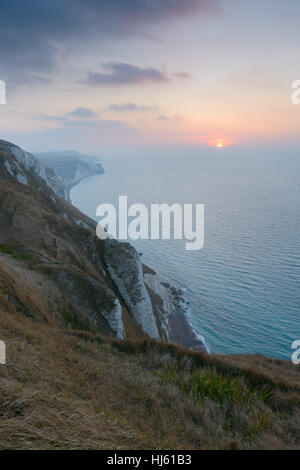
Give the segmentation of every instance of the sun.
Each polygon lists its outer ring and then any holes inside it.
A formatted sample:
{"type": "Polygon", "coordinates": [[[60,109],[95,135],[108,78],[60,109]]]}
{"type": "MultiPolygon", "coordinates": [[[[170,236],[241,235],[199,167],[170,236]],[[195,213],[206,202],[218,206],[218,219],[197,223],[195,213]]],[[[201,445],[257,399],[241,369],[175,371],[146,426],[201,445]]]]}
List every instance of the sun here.
{"type": "Polygon", "coordinates": [[[233,145],[233,140],[229,137],[224,136],[222,137],[216,137],[211,139],[207,141],[207,143],[210,147],[214,147],[216,149],[224,149],[228,147],[229,146],[233,145]]]}

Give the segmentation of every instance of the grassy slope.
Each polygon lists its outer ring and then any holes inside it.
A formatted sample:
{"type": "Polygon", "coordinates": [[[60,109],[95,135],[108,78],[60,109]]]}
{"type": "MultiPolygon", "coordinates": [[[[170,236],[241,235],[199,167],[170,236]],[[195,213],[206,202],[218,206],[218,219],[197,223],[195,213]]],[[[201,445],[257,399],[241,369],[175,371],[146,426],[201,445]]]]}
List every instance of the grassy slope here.
{"type": "Polygon", "coordinates": [[[69,449],[74,448],[115,449],[272,448],[300,447],[300,370],[287,362],[254,356],[210,356],[193,353],[175,346],[150,342],[119,341],[102,338],[91,333],[62,328],[28,318],[21,314],[0,307],[0,339],[6,340],[8,364],[0,367],[0,448],[21,449],[69,449]]]}

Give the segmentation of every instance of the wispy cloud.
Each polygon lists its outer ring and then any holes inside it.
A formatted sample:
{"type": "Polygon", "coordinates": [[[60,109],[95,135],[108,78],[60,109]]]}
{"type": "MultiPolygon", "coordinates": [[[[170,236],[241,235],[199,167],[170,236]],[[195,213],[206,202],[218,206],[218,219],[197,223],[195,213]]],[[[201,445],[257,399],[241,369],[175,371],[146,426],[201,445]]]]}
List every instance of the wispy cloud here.
{"type": "Polygon", "coordinates": [[[126,85],[141,84],[157,82],[165,82],[169,81],[169,77],[159,69],[151,67],[152,68],[143,68],[127,63],[117,63],[113,64],[105,64],[104,68],[109,70],[107,72],[101,73],[90,72],[85,82],[87,85],[126,85]]]}
{"type": "Polygon", "coordinates": [[[98,126],[100,121],[100,120],[95,121],[79,120],[66,120],[63,125],[66,127],[83,128],[94,128],[98,126]]]}
{"type": "Polygon", "coordinates": [[[184,119],[180,116],[176,115],[170,117],[163,115],[161,115],[157,117],[156,120],[161,121],[169,122],[172,121],[178,121],[184,119]]]}
{"type": "Polygon", "coordinates": [[[157,117],[157,120],[162,121],[169,121],[169,118],[167,116],[161,115],[157,117]]]}
{"type": "Polygon", "coordinates": [[[42,114],[39,118],[45,121],[56,122],[61,122],[66,120],[66,116],[59,116],[51,115],[53,116],[46,114],[42,114]]]}
{"type": "Polygon", "coordinates": [[[90,119],[98,119],[100,118],[99,114],[88,108],[80,107],[62,115],[54,115],[44,114],[40,116],[41,119],[46,121],[59,122],[65,122],[77,119],[87,120],[90,119]]]}
{"type": "Polygon", "coordinates": [[[113,104],[109,105],[106,109],[110,111],[119,112],[143,112],[152,110],[154,108],[147,106],[143,106],[137,105],[133,103],[125,103],[123,104],[113,104]]]}
{"type": "Polygon", "coordinates": [[[82,128],[91,129],[95,128],[99,129],[119,132],[121,131],[125,131],[129,133],[135,132],[137,131],[126,123],[120,120],[112,120],[102,119],[99,114],[88,108],[77,108],[67,113],[62,115],[50,115],[44,114],[38,117],[45,121],[53,122],[57,123],[58,127],[63,128],[82,128]]]}
{"type": "Polygon", "coordinates": [[[152,67],[148,68],[144,68],[127,63],[109,63],[104,65],[104,72],[99,73],[97,72],[90,72],[84,83],[89,85],[96,86],[134,85],[140,84],[169,82],[173,78],[178,78],[182,79],[190,77],[187,73],[183,72],[169,74],[157,68],[152,67]]]}
{"type": "Polygon", "coordinates": [[[68,113],[67,114],[66,116],[73,118],[95,118],[100,116],[97,113],[90,109],[89,108],[79,107],[68,113]]]}
{"type": "Polygon", "coordinates": [[[191,78],[191,75],[185,72],[179,72],[171,74],[174,78],[181,79],[183,80],[191,78]]]}
{"type": "Polygon", "coordinates": [[[108,120],[100,118],[92,121],[80,120],[76,120],[64,121],[63,126],[71,128],[96,128],[99,130],[108,130],[116,132],[124,131],[128,131],[132,132],[133,130],[128,124],[122,121],[116,120],[108,120]]]}

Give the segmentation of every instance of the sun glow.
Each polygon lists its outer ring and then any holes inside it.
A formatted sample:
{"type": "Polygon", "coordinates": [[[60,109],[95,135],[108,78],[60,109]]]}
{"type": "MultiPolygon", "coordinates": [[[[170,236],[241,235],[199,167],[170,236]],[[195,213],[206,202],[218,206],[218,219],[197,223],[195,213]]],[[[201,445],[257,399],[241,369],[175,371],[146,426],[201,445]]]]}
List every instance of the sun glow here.
{"type": "Polygon", "coordinates": [[[224,138],[218,138],[211,141],[211,145],[218,149],[220,149],[233,145],[233,143],[231,139],[226,137],[224,138]]]}
{"type": "Polygon", "coordinates": [[[226,148],[226,147],[234,145],[234,142],[232,138],[226,136],[221,138],[220,138],[216,136],[204,136],[200,135],[198,136],[193,136],[189,138],[190,143],[191,142],[197,142],[202,143],[211,147],[218,149],[226,148]]]}

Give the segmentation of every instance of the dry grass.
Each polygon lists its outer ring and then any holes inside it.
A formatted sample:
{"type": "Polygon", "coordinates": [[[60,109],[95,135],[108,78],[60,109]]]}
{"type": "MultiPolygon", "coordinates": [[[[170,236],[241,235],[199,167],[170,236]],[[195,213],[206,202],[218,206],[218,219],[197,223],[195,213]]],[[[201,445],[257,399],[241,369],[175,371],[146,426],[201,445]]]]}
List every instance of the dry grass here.
{"type": "Polygon", "coordinates": [[[111,340],[87,332],[61,328],[34,321],[18,313],[10,313],[1,308],[0,339],[6,341],[8,365],[0,367],[0,449],[233,449],[300,448],[300,370],[286,362],[255,356],[209,356],[162,343],[147,341],[136,342],[111,340]]]}

